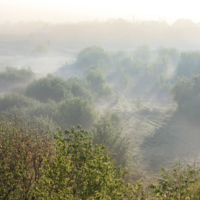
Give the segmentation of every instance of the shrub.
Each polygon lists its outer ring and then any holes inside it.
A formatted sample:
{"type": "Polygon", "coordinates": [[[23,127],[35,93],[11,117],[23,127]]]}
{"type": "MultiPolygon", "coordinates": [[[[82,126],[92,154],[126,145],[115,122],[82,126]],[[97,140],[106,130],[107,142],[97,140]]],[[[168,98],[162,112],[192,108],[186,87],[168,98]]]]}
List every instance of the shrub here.
{"type": "Polygon", "coordinates": [[[180,107],[187,102],[192,100],[197,96],[200,94],[199,85],[200,87],[200,76],[193,76],[193,77],[189,79],[185,77],[181,78],[179,78],[175,85],[173,87],[171,91],[173,99],[175,100],[180,107]]]}
{"type": "Polygon", "coordinates": [[[126,199],[128,200],[133,198],[133,190],[131,186],[124,181],[126,171],[119,168],[114,167],[114,163],[107,152],[105,154],[105,146],[92,145],[92,140],[87,132],[78,127],[77,132],[72,127],[70,131],[65,130],[65,136],[63,136],[60,130],[56,131],[53,139],[47,129],[42,130],[43,135],[39,135],[37,127],[32,127],[25,123],[16,118],[9,120],[4,118],[0,123],[0,171],[0,198],[3,199],[83,199],[126,199]]]}
{"type": "Polygon", "coordinates": [[[97,69],[92,69],[94,70],[90,70],[88,74],[87,73],[86,78],[89,84],[90,88],[94,91],[100,92],[105,84],[106,82],[106,80],[102,72],[97,69]]]}
{"type": "Polygon", "coordinates": [[[49,75],[47,77],[36,80],[28,85],[26,89],[25,94],[28,96],[36,99],[43,102],[47,102],[49,98],[50,99],[54,100],[57,102],[61,102],[59,101],[63,100],[68,97],[72,96],[69,86],[67,84],[66,80],[63,79],[59,77],[56,77],[49,75]]]}
{"type": "Polygon", "coordinates": [[[43,165],[43,159],[49,157],[49,154],[53,152],[53,147],[51,138],[48,134],[48,129],[44,130],[44,133],[42,137],[39,136],[38,129],[37,127],[33,127],[29,125],[24,123],[15,117],[13,120],[12,118],[9,120],[5,118],[0,122],[1,131],[0,129],[0,177],[1,181],[0,186],[0,199],[31,199],[34,195],[34,189],[39,182],[43,174],[40,170],[43,165]]]}
{"type": "Polygon", "coordinates": [[[123,82],[126,88],[128,86],[130,82],[130,78],[129,74],[124,74],[123,77],[123,82]]]}
{"type": "Polygon", "coordinates": [[[67,99],[61,102],[60,103],[58,106],[58,110],[54,117],[54,120],[60,125],[62,129],[69,128],[72,126],[77,126],[78,124],[82,126],[85,129],[89,129],[95,120],[96,118],[96,113],[94,109],[90,106],[90,103],[86,100],[81,99],[83,98],[74,98],[70,99],[67,99]]]}
{"type": "Polygon", "coordinates": [[[4,89],[11,86],[22,83],[26,83],[30,81],[35,77],[35,73],[31,71],[31,69],[30,68],[26,69],[19,69],[11,67],[6,67],[6,69],[4,71],[0,72],[0,84],[2,89],[4,89]]]}
{"type": "Polygon", "coordinates": [[[105,139],[105,144],[108,148],[108,152],[109,150],[112,158],[116,159],[116,164],[117,166],[121,165],[123,167],[127,166],[130,161],[130,159],[129,155],[130,145],[126,136],[122,137],[122,121],[120,117],[117,114],[113,113],[107,113],[107,114],[99,119],[93,126],[92,130],[93,140],[93,144],[101,144],[105,139]]]}
{"type": "Polygon", "coordinates": [[[151,57],[151,52],[148,45],[140,45],[139,47],[138,45],[134,53],[134,58],[137,60],[143,61],[147,62],[145,61],[150,61],[151,57]]]}
{"type": "Polygon", "coordinates": [[[34,100],[30,98],[23,95],[21,95],[14,93],[10,93],[12,94],[5,94],[4,96],[0,97],[0,112],[2,112],[10,109],[14,107],[18,108],[27,107],[35,107],[33,106],[37,104],[37,101],[34,100]]]}
{"type": "Polygon", "coordinates": [[[75,77],[71,77],[70,79],[66,80],[62,78],[58,77],[55,77],[51,75],[48,75],[47,77],[36,80],[28,85],[26,89],[25,94],[30,97],[34,98],[42,102],[47,102],[49,98],[50,99],[55,100],[53,101],[59,102],[67,98],[78,97],[83,97],[84,99],[88,99],[91,103],[93,99],[93,98],[89,90],[88,90],[84,87],[85,85],[82,81],[75,77]]]}
{"type": "Polygon", "coordinates": [[[181,77],[184,76],[189,78],[196,74],[200,74],[200,53],[199,51],[195,51],[193,52],[182,52],[181,55],[180,60],[177,67],[176,71],[176,75],[177,77],[181,77]]]}
{"type": "Polygon", "coordinates": [[[106,63],[108,63],[110,59],[108,54],[106,53],[102,47],[92,46],[90,46],[85,48],[78,53],[77,60],[77,64],[81,67],[90,67],[92,65],[97,65],[99,60],[104,61],[106,63]]]}
{"type": "Polygon", "coordinates": [[[36,46],[35,52],[41,54],[46,54],[47,53],[49,49],[48,48],[45,44],[40,44],[36,46]]]}
{"type": "Polygon", "coordinates": [[[94,69],[90,70],[88,74],[86,76],[87,82],[88,80],[89,88],[100,96],[102,96],[106,97],[110,95],[111,95],[112,92],[109,86],[106,86],[106,81],[105,77],[102,72],[97,69],[94,69]]]}
{"type": "Polygon", "coordinates": [[[158,184],[150,184],[150,186],[149,186],[152,190],[153,191],[153,195],[151,195],[160,199],[190,199],[194,200],[199,199],[200,194],[199,190],[200,188],[199,177],[200,179],[199,172],[200,170],[190,166],[184,167],[180,165],[172,170],[166,170],[163,168],[161,168],[161,177],[158,184]]]}
{"type": "Polygon", "coordinates": [[[159,56],[163,56],[167,55],[170,56],[170,57],[172,60],[174,64],[178,64],[177,63],[179,59],[180,55],[179,51],[175,48],[166,48],[162,46],[158,47],[157,51],[159,56]]]}
{"type": "Polygon", "coordinates": [[[86,84],[81,80],[75,77],[72,77],[67,80],[67,84],[68,84],[72,94],[73,94],[73,97],[83,97],[81,98],[86,99],[91,102],[93,101],[93,97],[91,93],[88,89],[84,88],[86,87],[86,84]]]}

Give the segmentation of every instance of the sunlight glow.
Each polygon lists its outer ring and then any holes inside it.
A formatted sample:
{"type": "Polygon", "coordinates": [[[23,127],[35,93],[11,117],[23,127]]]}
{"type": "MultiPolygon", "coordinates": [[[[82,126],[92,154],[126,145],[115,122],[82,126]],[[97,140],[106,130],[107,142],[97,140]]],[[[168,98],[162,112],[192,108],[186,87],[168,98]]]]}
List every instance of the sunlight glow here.
{"type": "Polygon", "coordinates": [[[65,0],[19,0],[7,0],[3,2],[0,1],[0,7],[1,19],[6,20],[47,20],[70,21],[74,21],[84,19],[86,14],[92,19],[98,18],[102,18],[119,17],[132,19],[130,18],[134,15],[143,15],[172,16],[182,18],[193,18],[200,19],[199,8],[198,4],[196,0],[185,1],[179,0],[142,0],[138,1],[134,0],[130,1],[130,0],[117,1],[111,0],[103,0],[99,1],[91,0],[75,0],[71,1],[65,0]]]}

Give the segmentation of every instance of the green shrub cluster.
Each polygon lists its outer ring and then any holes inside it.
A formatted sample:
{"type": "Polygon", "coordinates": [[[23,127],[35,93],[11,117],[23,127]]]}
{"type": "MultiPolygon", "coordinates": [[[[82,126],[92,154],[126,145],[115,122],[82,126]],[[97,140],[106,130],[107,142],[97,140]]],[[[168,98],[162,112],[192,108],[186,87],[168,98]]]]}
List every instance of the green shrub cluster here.
{"type": "Polygon", "coordinates": [[[60,124],[63,129],[68,128],[75,125],[79,124],[85,128],[89,129],[95,121],[97,114],[94,109],[87,100],[85,100],[79,97],[64,100],[59,103],[54,102],[56,101],[51,100],[46,103],[42,103],[26,96],[13,93],[14,94],[7,94],[0,98],[0,112],[2,113],[4,112],[8,114],[11,113],[15,113],[19,116],[26,120],[27,116],[30,116],[31,118],[38,117],[48,118],[53,120],[59,124],[60,124]]]}
{"type": "Polygon", "coordinates": [[[0,122],[0,195],[1,199],[55,199],[127,199],[132,199],[133,195],[132,188],[129,184],[125,184],[124,177],[127,172],[120,168],[116,168],[113,161],[105,151],[105,145],[92,145],[92,138],[90,138],[88,133],[80,128],[76,132],[73,127],[63,135],[59,129],[53,136],[49,132],[49,128],[42,129],[42,134],[39,134],[38,127],[27,124],[16,118],[9,120],[5,118],[0,122]]]}
{"type": "Polygon", "coordinates": [[[159,47],[158,47],[157,51],[159,56],[163,56],[167,55],[170,56],[170,57],[172,60],[174,64],[178,64],[177,63],[180,57],[180,53],[179,53],[178,49],[174,48],[166,48],[162,46],[161,46],[159,47]]]}
{"type": "Polygon", "coordinates": [[[95,46],[90,46],[85,48],[78,53],[77,60],[77,64],[81,66],[80,67],[87,68],[94,65],[97,65],[100,60],[104,62],[105,64],[110,62],[110,57],[108,53],[101,47],[95,46]]]}
{"type": "Polygon", "coordinates": [[[93,126],[92,130],[91,130],[93,137],[93,143],[96,144],[100,144],[105,141],[105,145],[108,147],[108,151],[112,154],[110,154],[112,158],[116,160],[116,165],[118,166],[127,167],[131,163],[130,150],[131,149],[130,144],[127,137],[126,136],[122,136],[122,120],[116,113],[112,113],[108,112],[106,115],[101,117],[93,126]]]}
{"type": "Polygon", "coordinates": [[[17,84],[27,83],[28,82],[32,80],[35,76],[35,74],[30,68],[26,69],[19,69],[12,67],[6,67],[5,70],[0,72],[0,87],[3,89],[13,86],[17,84]]]}
{"type": "Polygon", "coordinates": [[[28,85],[25,92],[25,95],[36,99],[42,102],[46,102],[50,99],[55,100],[53,101],[59,102],[65,99],[75,97],[82,97],[89,100],[90,101],[92,101],[92,96],[89,91],[85,88],[77,78],[71,78],[67,80],[64,79],[59,77],[55,77],[51,75],[48,75],[47,77],[36,80],[28,85]]]}
{"type": "Polygon", "coordinates": [[[90,70],[86,76],[87,82],[88,80],[89,87],[92,91],[96,93],[100,96],[106,97],[112,94],[112,92],[110,87],[106,85],[106,81],[105,77],[102,72],[97,69],[94,69],[90,70]]]}
{"type": "Polygon", "coordinates": [[[81,125],[84,129],[89,129],[92,125],[96,118],[97,114],[88,101],[81,98],[73,98],[71,99],[67,99],[59,103],[58,106],[57,112],[55,114],[54,118],[56,122],[60,125],[62,129],[66,128],[70,128],[72,126],[76,126],[77,124],[81,125]]]}
{"type": "Polygon", "coordinates": [[[196,75],[198,76],[193,76],[193,77],[189,79],[185,77],[181,78],[179,78],[177,82],[174,86],[171,91],[173,99],[177,102],[178,106],[178,111],[182,114],[187,117],[194,122],[197,122],[200,116],[200,108],[199,110],[200,104],[200,89],[199,91],[200,85],[200,75],[196,75]]]}
{"type": "Polygon", "coordinates": [[[200,74],[200,52],[198,51],[191,51],[189,52],[182,52],[180,58],[180,60],[177,67],[176,72],[176,76],[179,77],[180,77],[184,76],[189,78],[194,75],[200,74]]]}
{"type": "MultiPolygon", "coordinates": [[[[42,127],[38,125],[33,125],[29,122],[24,122],[15,116],[9,116],[9,118],[2,116],[0,123],[0,199],[14,199],[31,200],[36,199],[40,200],[51,199],[103,199],[107,200],[111,199],[128,200],[157,200],[155,199],[166,200],[172,199],[175,200],[198,200],[200,197],[200,169],[189,165],[185,166],[181,165],[171,170],[166,170],[161,167],[161,177],[154,183],[149,184],[145,189],[141,181],[131,184],[125,183],[127,171],[120,167],[116,167],[114,162],[111,158],[104,144],[97,145],[93,145],[93,139],[90,134],[79,126],[76,131],[73,127],[63,133],[57,126],[52,135],[49,126],[42,127]]],[[[119,120],[113,115],[110,120],[115,123],[119,120]]]]}

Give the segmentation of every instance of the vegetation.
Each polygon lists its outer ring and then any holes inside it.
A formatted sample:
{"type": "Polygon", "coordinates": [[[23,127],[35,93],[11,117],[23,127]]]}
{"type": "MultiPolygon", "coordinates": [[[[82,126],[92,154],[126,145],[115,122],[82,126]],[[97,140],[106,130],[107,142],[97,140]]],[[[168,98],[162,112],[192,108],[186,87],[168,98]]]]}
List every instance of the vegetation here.
{"type": "Polygon", "coordinates": [[[36,80],[27,86],[25,93],[28,96],[36,99],[43,102],[47,102],[49,98],[50,99],[54,100],[57,102],[58,102],[67,98],[67,95],[70,95],[70,91],[67,86],[67,84],[65,80],[59,77],[54,77],[50,75],[47,76],[47,77],[36,80]]]}
{"type": "Polygon", "coordinates": [[[93,143],[96,144],[100,145],[101,143],[105,141],[105,145],[108,147],[108,151],[112,154],[110,154],[113,159],[116,159],[116,163],[114,163],[118,166],[127,167],[129,166],[127,165],[131,163],[130,152],[131,147],[126,136],[122,136],[122,120],[117,114],[113,113],[107,113],[107,114],[99,119],[93,126],[92,132],[93,138],[93,143]]]}
{"type": "Polygon", "coordinates": [[[17,84],[27,83],[32,80],[35,76],[35,74],[30,68],[26,69],[19,69],[12,67],[6,67],[4,71],[0,72],[0,89],[6,89],[17,84]]]}
{"type": "Polygon", "coordinates": [[[200,74],[200,67],[199,69],[200,63],[200,53],[199,51],[195,51],[193,52],[182,52],[181,55],[180,60],[177,67],[176,71],[176,75],[177,77],[181,77],[184,76],[189,78],[193,75],[198,74],[200,74]]]}
{"type": "Polygon", "coordinates": [[[179,49],[173,48],[166,48],[162,46],[160,46],[159,48],[158,46],[157,52],[158,50],[158,54],[159,56],[163,56],[167,55],[170,56],[170,57],[175,65],[176,63],[177,65],[178,59],[179,61],[180,54],[178,50],[179,49]]]}
{"type": "Polygon", "coordinates": [[[93,69],[91,70],[90,70],[86,76],[87,82],[88,80],[89,87],[92,91],[96,93],[100,96],[106,97],[112,94],[111,90],[109,86],[106,86],[106,80],[102,72],[97,69],[93,69]]]}
{"type": "Polygon", "coordinates": [[[109,56],[102,47],[93,46],[89,46],[80,51],[77,57],[77,62],[80,67],[87,67],[87,68],[91,66],[92,65],[97,65],[99,61],[100,60],[106,62],[104,63],[108,63],[110,59],[109,56]]]}
{"type": "Polygon", "coordinates": [[[46,102],[50,99],[55,100],[53,101],[59,102],[65,99],[75,97],[82,97],[85,99],[89,99],[87,100],[92,101],[92,96],[89,91],[85,88],[77,78],[71,78],[67,80],[64,79],[59,77],[55,77],[51,75],[48,75],[47,77],[36,80],[28,85],[25,92],[25,95],[36,99],[42,102],[46,102]]]}
{"type": "Polygon", "coordinates": [[[95,120],[96,118],[96,113],[94,109],[92,108],[87,100],[83,100],[82,98],[73,98],[71,99],[67,99],[63,101],[58,105],[58,109],[56,113],[55,114],[54,118],[57,123],[58,121],[62,129],[63,128],[69,128],[72,126],[76,126],[77,124],[81,125],[84,129],[89,129],[95,120]]]}
{"type": "Polygon", "coordinates": [[[179,79],[172,89],[172,93],[174,101],[176,101],[178,105],[179,110],[178,110],[181,114],[189,119],[194,122],[197,122],[200,115],[199,108],[199,103],[200,93],[199,89],[200,85],[200,76],[198,75],[196,76],[191,77],[193,78],[188,79],[185,77],[179,79]]]}
{"type": "MultiPolygon", "coordinates": [[[[200,90],[200,81],[198,57],[199,52],[180,52],[174,48],[159,47],[156,51],[152,51],[148,45],[137,46],[134,54],[121,50],[114,52],[107,52],[103,48],[94,46],[87,47],[79,52],[76,63],[66,66],[66,75],[67,79],[51,75],[33,80],[28,84],[28,71],[14,69],[13,77],[22,77],[12,79],[7,68],[1,80],[11,86],[0,93],[0,113],[13,114],[7,118],[0,117],[0,199],[135,199],[141,200],[170,199],[192,199],[196,200],[200,198],[199,168],[189,160],[189,165],[175,167],[178,159],[182,162],[191,157],[198,158],[200,149],[199,144],[200,90]],[[69,78],[69,74],[80,74],[78,78],[73,76],[69,78]],[[159,176],[158,172],[161,165],[170,170],[162,168],[159,176]],[[143,176],[144,182],[140,180],[143,176]]],[[[62,76],[65,77],[64,70],[62,76]]]]}
{"type": "Polygon", "coordinates": [[[21,121],[16,116],[10,120],[4,118],[0,124],[1,128],[0,135],[0,150],[1,154],[0,165],[0,175],[1,179],[0,190],[0,195],[1,199],[57,199],[86,199],[90,198],[95,199],[131,199],[131,189],[130,185],[125,184],[124,179],[125,171],[120,168],[116,168],[108,153],[104,153],[105,149],[104,145],[97,146],[92,146],[92,140],[87,132],[80,128],[76,131],[72,127],[70,131],[65,130],[65,136],[63,136],[60,130],[54,133],[54,139],[49,133],[49,128],[42,130],[42,136],[38,132],[38,127],[32,126],[21,121]]]}

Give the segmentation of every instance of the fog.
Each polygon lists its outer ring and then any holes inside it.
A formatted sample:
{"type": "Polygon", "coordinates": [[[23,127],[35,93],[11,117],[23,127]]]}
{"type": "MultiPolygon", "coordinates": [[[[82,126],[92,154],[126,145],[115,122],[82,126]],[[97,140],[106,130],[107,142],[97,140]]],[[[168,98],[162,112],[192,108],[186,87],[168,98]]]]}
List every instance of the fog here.
{"type": "MultiPolygon", "coordinates": [[[[120,4],[116,3],[116,7],[112,8],[113,2],[109,1],[107,8],[104,1],[99,7],[88,1],[84,4],[77,1],[72,4],[64,3],[61,9],[62,2],[44,1],[41,5],[39,1],[29,3],[24,1],[19,1],[19,8],[15,8],[13,0],[3,4],[5,9],[0,24],[0,114],[15,113],[26,121],[28,115],[35,124],[46,125],[51,118],[51,131],[55,131],[54,121],[63,129],[80,124],[83,128],[92,133],[107,120],[111,128],[109,134],[117,138],[119,132],[121,138],[126,138],[133,147],[130,151],[131,157],[131,164],[140,176],[147,174],[146,181],[158,175],[160,167],[173,168],[179,161],[192,163],[200,157],[199,135],[200,97],[200,23],[195,8],[192,13],[186,15],[182,9],[187,7],[191,13],[191,4],[183,3],[183,8],[178,12],[177,0],[171,14],[168,10],[169,4],[165,9],[160,6],[160,10],[155,9],[148,13],[142,4],[138,4],[139,11],[123,6],[120,11],[120,4]],[[38,6],[42,6],[37,15],[36,10],[38,6]],[[13,10],[13,14],[8,14],[7,9],[13,10]],[[26,8],[26,12],[18,14],[26,8]],[[64,8],[68,9],[67,15],[64,8]]],[[[112,137],[106,132],[104,136],[108,141],[112,137]]],[[[110,147],[111,155],[117,152],[110,147]]],[[[98,144],[102,143],[96,138],[98,144]]],[[[168,3],[172,6],[172,0],[168,3]]]]}

